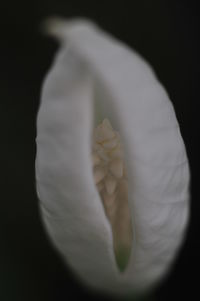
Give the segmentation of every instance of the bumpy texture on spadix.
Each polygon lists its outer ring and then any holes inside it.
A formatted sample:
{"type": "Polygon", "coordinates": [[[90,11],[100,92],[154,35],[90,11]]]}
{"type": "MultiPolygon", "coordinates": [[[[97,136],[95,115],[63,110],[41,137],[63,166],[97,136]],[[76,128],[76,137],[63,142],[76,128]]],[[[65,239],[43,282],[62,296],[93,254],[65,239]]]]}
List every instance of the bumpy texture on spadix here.
{"type": "MultiPolygon", "coordinates": [[[[36,175],[37,190],[40,201],[42,217],[49,236],[66,263],[87,287],[109,294],[124,295],[133,292],[144,292],[153,287],[164,277],[172,264],[182,244],[188,219],[189,183],[189,169],[184,145],[173,108],[166,92],[157,79],[151,68],[139,55],[122,43],[102,31],[90,22],[74,20],[70,22],[58,21],[48,24],[48,30],[59,38],[61,46],[43,84],[40,106],[37,121],[37,142],[36,175]],[[119,132],[123,150],[124,162],[126,167],[128,188],[120,189],[127,197],[131,226],[124,229],[128,237],[132,232],[132,240],[128,240],[130,255],[123,273],[119,268],[115,258],[116,251],[119,242],[125,244],[119,234],[119,228],[115,233],[109,213],[103,205],[108,201],[108,195],[118,188],[122,169],[121,161],[112,162],[109,167],[109,172],[102,184],[105,195],[99,191],[101,187],[96,185],[104,175],[103,170],[94,169],[92,163],[93,131],[107,117],[115,131],[119,132]]],[[[113,131],[110,135],[108,143],[104,143],[104,149],[114,146],[119,138],[112,140],[113,131]]],[[[98,163],[100,155],[105,156],[100,147],[95,151],[94,162],[98,163]]],[[[115,219],[120,228],[124,219],[120,217],[115,219]]],[[[96,130],[98,139],[101,139],[100,131],[96,130]]]]}
{"type": "Polygon", "coordinates": [[[107,119],[105,119],[94,131],[92,158],[94,171],[94,178],[104,206],[105,212],[108,218],[112,228],[113,239],[115,255],[116,255],[116,260],[120,270],[124,270],[129,259],[132,241],[132,235],[131,218],[128,205],[128,187],[122,148],[119,135],[116,131],[114,131],[110,123],[107,119]]]}

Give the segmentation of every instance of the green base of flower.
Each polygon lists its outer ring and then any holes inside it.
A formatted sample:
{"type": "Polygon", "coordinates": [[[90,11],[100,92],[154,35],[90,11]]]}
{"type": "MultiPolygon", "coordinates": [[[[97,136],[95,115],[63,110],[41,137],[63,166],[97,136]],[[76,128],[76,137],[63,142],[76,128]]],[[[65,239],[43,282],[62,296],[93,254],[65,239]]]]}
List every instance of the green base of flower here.
{"type": "Polygon", "coordinates": [[[126,248],[121,248],[119,249],[115,252],[116,262],[120,271],[123,272],[126,268],[129,260],[130,254],[130,250],[129,250],[126,248]]]}

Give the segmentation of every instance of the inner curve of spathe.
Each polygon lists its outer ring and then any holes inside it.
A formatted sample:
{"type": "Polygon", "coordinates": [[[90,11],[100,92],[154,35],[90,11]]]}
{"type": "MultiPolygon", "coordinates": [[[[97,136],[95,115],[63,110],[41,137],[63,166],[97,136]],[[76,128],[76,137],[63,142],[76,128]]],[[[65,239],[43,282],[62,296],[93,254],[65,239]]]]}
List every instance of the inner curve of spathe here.
{"type": "Polygon", "coordinates": [[[99,121],[103,116],[99,116],[98,121],[99,123],[94,129],[92,140],[92,160],[94,180],[104,208],[105,214],[111,226],[112,232],[114,252],[117,266],[120,272],[124,272],[130,259],[133,236],[131,216],[128,204],[128,182],[123,150],[119,133],[114,130],[109,119],[105,118],[99,121]]]}

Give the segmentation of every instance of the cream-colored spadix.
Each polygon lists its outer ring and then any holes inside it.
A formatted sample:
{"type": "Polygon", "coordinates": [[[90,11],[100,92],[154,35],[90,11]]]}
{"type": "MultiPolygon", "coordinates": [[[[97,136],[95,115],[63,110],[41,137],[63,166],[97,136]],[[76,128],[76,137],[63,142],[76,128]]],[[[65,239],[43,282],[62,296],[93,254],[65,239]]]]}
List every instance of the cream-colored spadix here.
{"type": "Polygon", "coordinates": [[[131,250],[133,238],[132,237],[132,232],[131,217],[128,204],[128,190],[127,179],[125,171],[125,164],[123,156],[122,148],[118,133],[114,131],[108,119],[104,119],[100,125],[94,130],[94,137],[92,155],[93,165],[95,165],[94,170],[94,178],[103,203],[106,215],[111,225],[113,237],[114,250],[118,266],[121,271],[125,269],[128,262],[131,250]],[[115,157],[116,150],[120,150],[120,156],[115,157]]]}
{"type": "Polygon", "coordinates": [[[121,296],[134,292],[141,293],[148,291],[162,280],[169,270],[182,244],[188,219],[189,183],[189,169],[184,145],[173,108],[166,92],[157,79],[151,68],[143,59],[127,46],[102,31],[90,22],[84,21],[57,21],[48,23],[47,29],[60,40],[60,48],[43,84],[41,100],[37,121],[36,185],[41,207],[41,215],[49,236],[66,263],[87,287],[106,293],[121,296]],[[125,266],[123,271],[119,270],[118,251],[121,247],[127,246],[125,266]],[[123,148],[119,147],[119,139],[123,148]]]}

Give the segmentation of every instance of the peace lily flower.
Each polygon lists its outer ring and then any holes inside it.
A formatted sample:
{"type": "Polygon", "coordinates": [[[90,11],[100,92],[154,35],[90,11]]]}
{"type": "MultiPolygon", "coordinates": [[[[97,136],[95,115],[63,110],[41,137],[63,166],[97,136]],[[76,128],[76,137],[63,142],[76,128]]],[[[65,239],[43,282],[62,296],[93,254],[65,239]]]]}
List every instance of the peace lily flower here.
{"type": "Polygon", "coordinates": [[[158,81],[150,66],[137,54],[122,43],[102,31],[89,21],[57,21],[48,23],[48,31],[60,40],[61,46],[43,84],[41,101],[37,122],[37,141],[36,174],[37,190],[40,201],[42,217],[49,236],[67,264],[88,287],[109,294],[121,296],[133,292],[138,293],[147,291],[156,285],[167,274],[182,244],[188,219],[189,183],[189,169],[184,145],[172,105],[165,90],[158,81]]]}

